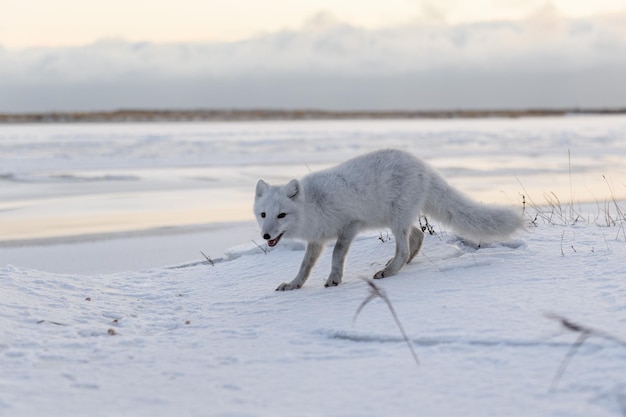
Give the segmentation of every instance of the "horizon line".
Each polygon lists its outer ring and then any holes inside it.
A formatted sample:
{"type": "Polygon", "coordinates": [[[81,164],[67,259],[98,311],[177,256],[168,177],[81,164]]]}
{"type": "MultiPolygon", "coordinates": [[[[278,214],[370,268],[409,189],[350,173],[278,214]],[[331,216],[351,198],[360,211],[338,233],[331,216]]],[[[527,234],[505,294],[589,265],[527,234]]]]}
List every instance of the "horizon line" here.
{"type": "Polygon", "coordinates": [[[509,118],[532,117],[549,117],[575,115],[609,115],[626,114],[626,107],[584,107],[545,108],[537,107],[521,109],[450,109],[428,110],[345,110],[311,109],[253,108],[230,109],[226,108],[208,109],[151,109],[145,108],[92,111],[61,111],[0,113],[0,124],[41,123],[75,123],[162,122],[222,121],[303,120],[396,119],[444,119],[467,118],[509,118]]]}

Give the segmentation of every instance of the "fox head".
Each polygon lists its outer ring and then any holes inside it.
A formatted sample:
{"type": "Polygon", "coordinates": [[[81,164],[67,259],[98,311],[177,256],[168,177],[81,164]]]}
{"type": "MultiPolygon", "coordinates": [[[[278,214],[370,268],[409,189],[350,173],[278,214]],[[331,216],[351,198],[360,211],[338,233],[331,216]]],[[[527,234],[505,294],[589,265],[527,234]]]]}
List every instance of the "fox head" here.
{"type": "Polygon", "coordinates": [[[279,186],[272,186],[260,179],[256,186],[254,212],[261,231],[262,236],[270,247],[275,246],[283,236],[288,238],[295,233],[298,226],[298,220],[303,200],[303,194],[302,187],[299,181],[294,179],[285,185],[279,186]]]}

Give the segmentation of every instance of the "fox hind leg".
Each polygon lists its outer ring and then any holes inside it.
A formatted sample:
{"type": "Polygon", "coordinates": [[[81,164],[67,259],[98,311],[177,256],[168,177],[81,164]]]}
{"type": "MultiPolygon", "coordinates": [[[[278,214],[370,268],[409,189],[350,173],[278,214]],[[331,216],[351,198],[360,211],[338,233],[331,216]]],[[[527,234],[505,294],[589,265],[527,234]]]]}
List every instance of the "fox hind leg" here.
{"type": "MultiPolygon", "coordinates": [[[[395,256],[387,264],[383,270],[379,271],[374,275],[373,279],[379,279],[391,276],[397,273],[409,260],[410,253],[409,250],[409,228],[392,228],[392,232],[395,238],[396,246],[395,256]]],[[[416,250],[420,250],[418,246],[416,250]]]]}
{"type": "Polygon", "coordinates": [[[409,238],[409,255],[408,259],[406,263],[410,263],[413,259],[418,253],[423,243],[424,235],[423,231],[419,228],[413,226],[409,238]]]}

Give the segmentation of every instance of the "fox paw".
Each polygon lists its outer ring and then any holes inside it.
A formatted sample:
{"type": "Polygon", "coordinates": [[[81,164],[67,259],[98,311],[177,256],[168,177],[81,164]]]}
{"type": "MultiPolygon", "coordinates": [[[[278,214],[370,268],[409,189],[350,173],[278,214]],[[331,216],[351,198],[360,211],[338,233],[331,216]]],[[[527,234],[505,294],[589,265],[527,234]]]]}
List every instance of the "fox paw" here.
{"type": "Polygon", "coordinates": [[[384,278],[388,276],[390,276],[391,275],[384,270],[381,270],[374,274],[373,278],[376,279],[380,279],[384,278]]]}
{"type": "Polygon", "coordinates": [[[325,288],[326,287],[338,286],[341,282],[339,279],[339,281],[330,279],[328,279],[325,284],[325,288]]]}
{"type": "Polygon", "coordinates": [[[281,283],[276,289],[276,291],[284,291],[298,289],[302,286],[291,283],[281,283]]]}

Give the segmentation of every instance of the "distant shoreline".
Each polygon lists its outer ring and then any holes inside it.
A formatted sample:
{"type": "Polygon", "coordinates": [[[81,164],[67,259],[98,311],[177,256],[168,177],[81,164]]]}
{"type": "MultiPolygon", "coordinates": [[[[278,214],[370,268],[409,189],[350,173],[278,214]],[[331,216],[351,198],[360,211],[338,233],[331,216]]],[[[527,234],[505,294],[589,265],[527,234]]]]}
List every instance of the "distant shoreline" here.
{"type": "Polygon", "coordinates": [[[489,110],[444,110],[422,111],[356,111],[256,109],[226,110],[157,110],[145,109],[87,112],[55,112],[33,113],[0,113],[0,124],[45,123],[91,123],[156,122],[251,121],[276,120],[338,120],[369,119],[374,120],[397,119],[445,119],[468,118],[510,118],[533,117],[553,117],[575,115],[609,115],[626,114],[626,108],[584,109],[573,108],[555,109],[489,110]]]}

